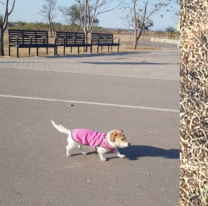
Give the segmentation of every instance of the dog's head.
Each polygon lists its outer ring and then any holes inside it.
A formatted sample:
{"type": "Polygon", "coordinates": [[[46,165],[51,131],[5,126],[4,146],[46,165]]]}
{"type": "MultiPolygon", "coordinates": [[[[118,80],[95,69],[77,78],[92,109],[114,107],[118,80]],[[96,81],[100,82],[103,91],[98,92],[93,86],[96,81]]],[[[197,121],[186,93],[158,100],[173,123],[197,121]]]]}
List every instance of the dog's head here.
{"type": "Polygon", "coordinates": [[[130,146],[130,142],[129,144],[126,140],[125,134],[124,136],[123,130],[117,131],[118,130],[115,130],[111,131],[109,135],[110,135],[110,140],[112,144],[116,147],[118,147],[122,148],[130,146]]]}

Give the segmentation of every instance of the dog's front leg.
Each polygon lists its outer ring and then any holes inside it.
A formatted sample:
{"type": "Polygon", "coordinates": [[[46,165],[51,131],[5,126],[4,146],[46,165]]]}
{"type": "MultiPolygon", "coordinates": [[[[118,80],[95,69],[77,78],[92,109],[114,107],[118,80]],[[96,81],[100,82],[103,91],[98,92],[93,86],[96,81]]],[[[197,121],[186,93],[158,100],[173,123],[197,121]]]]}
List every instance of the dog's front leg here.
{"type": "Polygon", "coordinates": [[[98,153],[101,160],[102,161],[106,161],[106,157],[105,159],[103,155],[104,154],[108,151],[106,149],[102,147],[98,147],[97,150],[98,153]]]}
{"type": "Polygon", "coordinates": [[[121,154],[120,153],[117,148],[115,148],[114,153],[120,158],[124,158],[126,156],[121,154]]]}

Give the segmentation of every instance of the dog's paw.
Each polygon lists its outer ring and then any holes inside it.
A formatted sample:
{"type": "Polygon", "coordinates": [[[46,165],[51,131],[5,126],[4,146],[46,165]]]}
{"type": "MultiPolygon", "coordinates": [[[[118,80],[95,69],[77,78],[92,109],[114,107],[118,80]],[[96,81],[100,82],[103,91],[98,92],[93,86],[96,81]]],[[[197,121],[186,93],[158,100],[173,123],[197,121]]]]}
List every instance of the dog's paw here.
{"type": "Polygon", "coordinates": [[[107,161],[107,159],[105,158],[101,158],[101,161],[107,161]]]}
{"type": "Polygon", "coordinates": [[[82,151],[83,156],[84,155],[87,155],[89,153],[82,151]]]}
{"type": "Polygon", "coordinates": [[[125,155],[120,155],[122,154],[118,155],[119,158],[125,158],[125,155]]]}

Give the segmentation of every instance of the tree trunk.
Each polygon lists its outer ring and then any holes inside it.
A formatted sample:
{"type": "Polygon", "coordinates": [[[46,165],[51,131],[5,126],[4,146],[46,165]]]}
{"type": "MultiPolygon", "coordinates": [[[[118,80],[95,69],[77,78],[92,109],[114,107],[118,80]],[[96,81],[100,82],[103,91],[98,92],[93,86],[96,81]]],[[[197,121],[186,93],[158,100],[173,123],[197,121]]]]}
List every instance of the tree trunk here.
{"type": "Polygon", "coordinates": [[[134,33],[134,38],[133,49],[136,49],[137,47],[138,40],[137,39],[137,28],[135,28],[134,33]]]}
{"type": "MultiPolygon", "coordinates": [[[[88,35],[89,31],[86,29],[84,30],[85,38],[85,42],[87,45],[88,41],[88,35]]],[[[85,49],[85,52],[87,52],[87,46],[85,49]]]]}
{"type": "Polygon", "coordinates": [[[8,17],[12,12],[14,8],[15,2],[15,0],[13,0],[12,8],[11,9],[9,13],[8,10],[8,6],[9,0],[6,0],[5,5],[4,3],[5,7],[5,12],[3,16],[3,22],[4,23],[0,24],[0,56],[4,56],[4,40],[3,42],[4,37],[4,33],[7,27],[8,21],[8,17]]]}
{"type": "Polygon", "coordinates": [[[138,25],[136,23],[136,1],[138,0],[132,0],[133,4],[134,16],[134,25],[135,29],[134,36],[134,49],[138,48],[137,47],[138,41],[141,35],[144,28],[146,16],[147,8],[149,1],[149,0],[146,1],[144,13],[142,24],[138,37],[137,35],[137,31],[138,25]]]}
{"type": "Polygon", "coordinates": [[[136,49],[137,45],[137,25],[136,10],[136,1],[138,0],[132,0],[133,5],[134,19],[134,36],[133,49],[136,49]]]}
{"type": "Polygon", "coordinates": [[[88,42],[88,33],[90,32],[86,31],[85,35],[86,41],[87,44],[88,42]]]}
{"type": "Polygon", "coordinates": [[[3,24],[0,24],[0,56],[4,56],[4,51],[3,38],[3,24]]]}
{"type": "Polygon", "coordinates": [[[49,27],[51,35],[51,38],[53,36],[52,29],[52,22],[51,21],[50,14],[48,14],[48,19],[49,27]]]}
{"type": "MultiPolygon", "coordinates": [[[[138,44],[138,41],[140,38],[144,28],[144,20],[143,23],[138,36],[136,36],[135,40],[134,49],[136,49],[138,44]]],[[[137,34],[136,33],[136,35],[137,35],[137,34]]]]}

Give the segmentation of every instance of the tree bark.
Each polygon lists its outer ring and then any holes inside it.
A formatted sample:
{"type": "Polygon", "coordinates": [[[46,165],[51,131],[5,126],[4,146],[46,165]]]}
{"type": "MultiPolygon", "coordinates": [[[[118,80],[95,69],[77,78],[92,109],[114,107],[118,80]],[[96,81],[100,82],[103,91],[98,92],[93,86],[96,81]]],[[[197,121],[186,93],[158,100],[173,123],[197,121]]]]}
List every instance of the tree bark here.
{"type": "Polygon", "coordinates": [[[9,0],[6,0],[5,6],[5,10],[3,18],[3,24],[0,24],[0,56],[4,56],[4,40],[3,42],[4,37],[4,33],[7,27],[8,21],[8,17],[12,12],[14,8],[15,2],[15,0],[13,0],[13,1],[12,7],[9,13],[8,10],[8,6],[9,0]]]}
{"type": "Polygon", "coordinates": [[[136,1],[138,0],[132,0],[133,5],[134,19],[134,36],[133,49],[136,49],[137,45],[137,26],[136,11],[136,1]]]}
{"type": "MultiPolygon", "coordinates": [[[[136,49],[138,44],[138,41],[140,38],[144,28],[144,22],[143,20],[142,26],[138,35],[136,38],[134,46],[134,49],[136,49]]],[[[136,33],[136,35],[137,35],[137,34],[136,33]]]]}
{"type": "Polygon", "coordinates": [[[3,24],[0,24],[0,56],[4,56],[4,51],[3,38],[3,24]]]}

